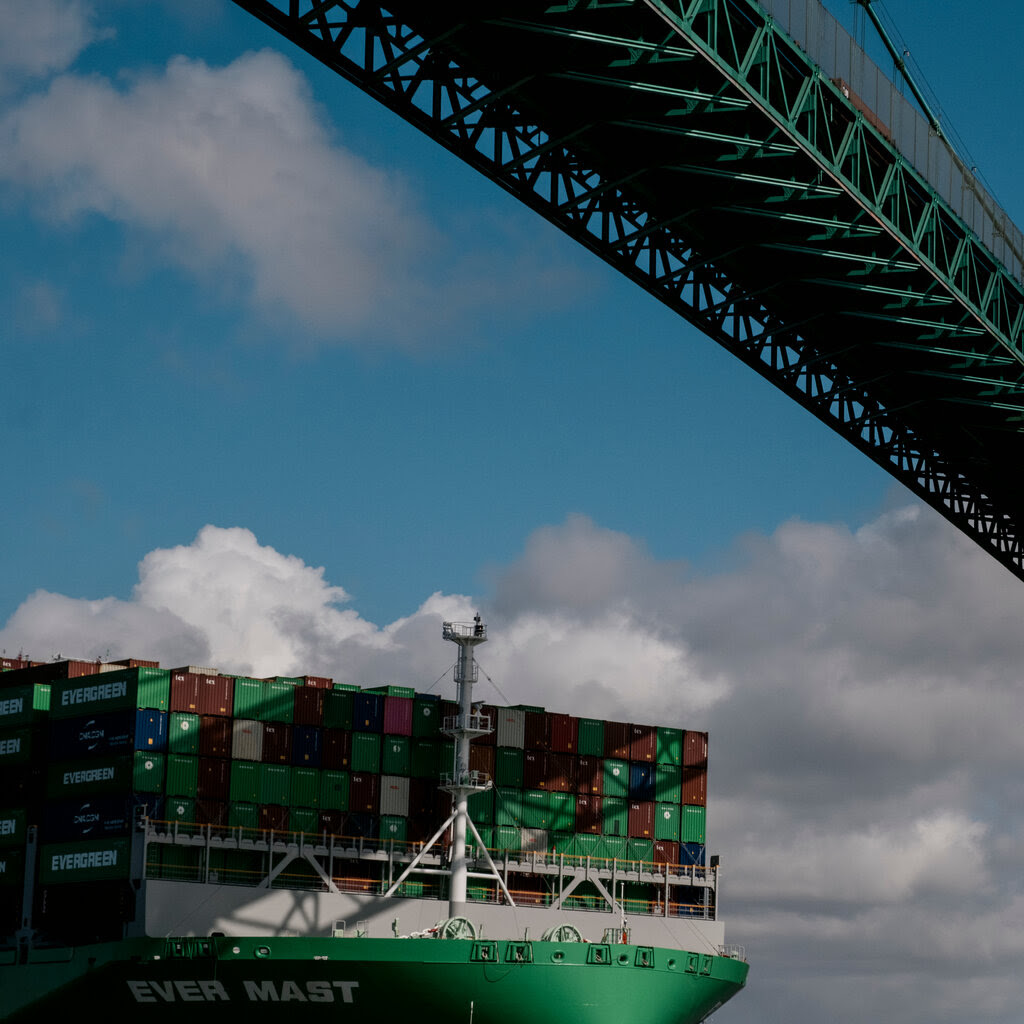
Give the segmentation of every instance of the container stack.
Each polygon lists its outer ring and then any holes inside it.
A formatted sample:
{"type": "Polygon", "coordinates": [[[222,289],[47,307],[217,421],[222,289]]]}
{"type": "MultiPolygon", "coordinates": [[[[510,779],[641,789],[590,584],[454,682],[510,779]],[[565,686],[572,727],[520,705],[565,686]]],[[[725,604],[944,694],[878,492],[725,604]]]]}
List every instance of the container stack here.
{"type": "MultiPolygon", "coordinates": [[[[451,771],[455,745],[441,733],[441,722],[458,711],[453,703],[397,685],[363,689],[317,676],[254,678],[228,675],[199,665],[163,670],[156,663],[131,660],[119,663],[67,662],[14,667],[0,674],[0,770],[5,806],[0,812],[0,910],[8,927],[19,911],[27,828],[38,827],[35,915],[56,920],[102,903],[97,921],[123,914],[130,898],[130,836],[135,818],[142,814],[181,828],[272,830],[347,837],[371,844],[426,842],[450,813],[452,798],[438,789],[440,774],[451,771]]],[[[493,788],[472,796],[469,811],[485,846],[501,854],[544,853],[682,865],[704,864],[707,733],[584,718],[522,706],[482,708],[491,719],[492,732],[473,741],[470,767],[493,779],[493,788]]],[[[188,849],[153,845],[147,870],[171,878],[188,849]]]]}

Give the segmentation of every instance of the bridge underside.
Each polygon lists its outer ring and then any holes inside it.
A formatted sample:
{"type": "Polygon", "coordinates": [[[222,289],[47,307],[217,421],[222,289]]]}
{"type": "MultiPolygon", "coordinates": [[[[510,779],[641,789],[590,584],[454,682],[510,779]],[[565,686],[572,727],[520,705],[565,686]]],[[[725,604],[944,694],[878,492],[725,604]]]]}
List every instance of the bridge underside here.
{"type": "Polygon", "coordinates": [[[1014,467],[1024,449],[1023,290],[891,145],[886,127],[825,77],[751,0],[450,0],[345,0],[234,0],[484,173],[723,345],[850,441],[1024,578],[1024,490],[1014,467]]]}

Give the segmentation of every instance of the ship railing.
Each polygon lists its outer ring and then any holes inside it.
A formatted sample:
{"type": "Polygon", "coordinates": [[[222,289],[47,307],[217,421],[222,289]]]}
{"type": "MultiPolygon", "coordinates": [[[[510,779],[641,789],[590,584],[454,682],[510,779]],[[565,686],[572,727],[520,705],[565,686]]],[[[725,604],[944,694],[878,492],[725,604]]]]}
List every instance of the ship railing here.
{"type": "Polygon", "coordinates": [[[717,951],[721,956],[746,962],[745,948],[743,945],[735,944],[725,944],[717,947],[717,951]]]}
{"type": "Polygon", "coordinates": [[[472,736],[480,736],[490,734],[493,730],[490,715],[473,713],[463,719],[462,715],[445,716],[442,722],[441,732],[452,737],[462,732],[472,736]]]}

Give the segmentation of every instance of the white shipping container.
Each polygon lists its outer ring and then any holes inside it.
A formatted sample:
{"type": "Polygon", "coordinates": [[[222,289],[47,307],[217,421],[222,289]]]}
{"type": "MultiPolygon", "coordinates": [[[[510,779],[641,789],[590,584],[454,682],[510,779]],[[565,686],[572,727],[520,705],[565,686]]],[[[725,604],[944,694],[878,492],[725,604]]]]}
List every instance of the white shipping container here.
{"type": "Polygon", "coordinates": [[[524,710],[508,708],[496,708],[497,726],[496,745],[500,747],[509,747],[523,749],[525,745],[525,717],[526,713],[524,710]]]}
{"type": "Polygon", "coordinates": [[[409,778],[397,776],[381,775],[380,780],[380,815],[388,815],[409,816],[409,778]]]}
{"type": "Polygon", "coordinates": [[[232,748],[231,755],[233,760],[261,761],[263,744],[263,723],[253,719],[234,719],[232,723],[232,748]]]}
{"type": "Polygon", "coordinates": [[[546,853],[549,845],[549,834],[548,830],[525,827],[521,829],[521,850],[525,853],[533,852],[542,853],[546,853]]]}

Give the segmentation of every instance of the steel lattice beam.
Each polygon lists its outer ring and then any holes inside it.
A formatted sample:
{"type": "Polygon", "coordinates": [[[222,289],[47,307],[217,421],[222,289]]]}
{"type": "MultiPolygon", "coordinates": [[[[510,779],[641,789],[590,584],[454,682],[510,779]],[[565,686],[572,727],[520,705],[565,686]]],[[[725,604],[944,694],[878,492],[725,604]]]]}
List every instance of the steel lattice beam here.
{"type": "Polygon", "coordinates": [[[375,0],[234,0],[437,140],[715,339],[863,451],[1024,578],[1024,491],[1009,474],[1021,452],[1024,406],[1024,291],[890,143],[882,129],[868,121],[751,0],[569,0],[565,3],[395,0],[385,6],[375,0]]]}

